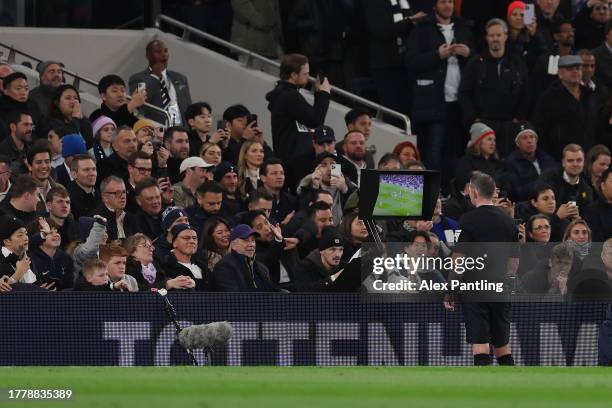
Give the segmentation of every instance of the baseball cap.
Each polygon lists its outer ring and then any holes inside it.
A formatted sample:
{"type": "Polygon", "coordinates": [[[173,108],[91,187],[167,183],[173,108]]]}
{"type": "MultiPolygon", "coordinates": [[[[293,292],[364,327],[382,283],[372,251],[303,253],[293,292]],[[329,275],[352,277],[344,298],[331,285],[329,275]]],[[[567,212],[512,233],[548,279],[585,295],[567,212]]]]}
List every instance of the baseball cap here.
{"type": "Polygon", "coordinates": [[[259,237],[259,233],[253,230],[249,225],[244,224],[240,224],[232,228],[230,234],[230,241],[234,241],[236,239],[246,239],[251,236],[259,237]]]}
{"type": "Polygon", "coordinates": [[[314,130],[313,137],[313,141],[317,144],[321,144],[335,141],[335,137],[333,129],[331,127],[323,125],[318,127],[314,130]]]}
{"type": "Polygon", "coordinates": [[[200,157],[194,156],[186,158],[182,161],[179,170],[180,174],[186,171],[186,169],[195,167],[206,168],[214,167],[214,165],[210,164],[205,161],[200,157]]]}
{"type": "Polygon", "coordinates": [[[169,207],[162,213],[162,227],[166,232],[174,222],[178,219],[182,217],[188,217],[187,212],[183,208],[179,207],[169,207]]]}
{"type": "Polygon", "coordinates": [[[333,158],[337,163],[338,159],[337,156],[329,152],[327,152],[325,151],[316,156],[315,164],[317,165],[327,158],[333,158]]]}
{"type": "Polygon", "coordinates": [[[582,66],[584,63],[581,57],[576,55],[566,55],[559,58],[558,67],[561,68],[567,68],[577,66],[582,66]]]}

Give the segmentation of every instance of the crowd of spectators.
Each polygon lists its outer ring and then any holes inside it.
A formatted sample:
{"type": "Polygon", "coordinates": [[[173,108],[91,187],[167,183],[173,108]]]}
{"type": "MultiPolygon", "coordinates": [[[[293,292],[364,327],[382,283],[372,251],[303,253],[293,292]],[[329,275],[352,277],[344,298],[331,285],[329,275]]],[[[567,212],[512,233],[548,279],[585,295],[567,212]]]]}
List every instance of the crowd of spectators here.
{"type": "MultiPolygon", "coordinates": [[[[610,144],[612,129],[610,82],[612,47],[611,1],[587,0],[571,15],[564,16],[558,0],[536,0],[534,20],[525,23],[526,5],[518,0],[506,6],[501,20],[498,9],[484,7],[470,17],[471,1],[463,0],[461,17],[453,0],[434,0],[426,8],[410,7],[408,1],[364,1],[365,35],[370,45],[370,68],[383,104],[411,114],[418,137],[418,146],[406,140],[389,152],[380,152],[378,164],[366,148],[368,140],[376,137],[369,111],[356,107],[345,114],[346,129],[334,129],[326,125],[331,85],[341,72],[325,57],[305,19],[297,18],[295,26],[308,53],[282,55],[279,80],[259,106],[213,107],[223,119],[214,125],[212,103],[192,100],[187,77],[169,69],[170,51],[161,40],[152,40],[145,49],[149,67],[126,80],[112,73],[99,80],[101,106],[87,117],[81,108],[79,90],[63,83],[62,62],[46,61],[37,65],[41,85],[30,91],[26,77],[7,64],[0,64],[0,223],[1,229],[0,290],[94,290],[134,292],[158,288],[197,291],[356,291],[361,284],[352,264],[371,237],[357,212],[361,169],[402,170],[441,169],[444,181],[432,220],[388,220],[379,224],[385,240],[405,242],[404,251],[411,256],[449,256],[461,235],[463,215],[474,209],[470,196],[470,179],[476,170],[491,176],[497,186],[492,203],[518,225],[518,240],[524,244],[518,271],[521,288],[528,293],[566,293],[577,288],[612,293],[612,178],[610,144]],[[312,104],[302,94],[314,65],[327,74],[316,77],[312,104]],[[167,112],[171,120],[165,128],[145,105],[146,101],[167,112]],[[267,139],[257,113],[269,109],[272,133],[267,139]]],[[[274,44],[256,48],[278,34],[278,22],[261,17],[278,11],[268,1],[233,2],[245,9],[235,13],[235,40],[271,58],[281,56],[274,44]]],[[[313,14],[324,2],[296,2],[296,16],[313,14]]],[[[445,280],[440,271],[419,271],[420,279],[445,280]]]]}

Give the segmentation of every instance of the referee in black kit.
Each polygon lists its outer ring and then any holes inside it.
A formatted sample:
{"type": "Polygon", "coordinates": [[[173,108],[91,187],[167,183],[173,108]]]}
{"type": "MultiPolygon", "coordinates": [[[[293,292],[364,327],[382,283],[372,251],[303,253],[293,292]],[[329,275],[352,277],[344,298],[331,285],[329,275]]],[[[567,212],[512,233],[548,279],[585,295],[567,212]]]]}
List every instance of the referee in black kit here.
{"type": "MultiPolygon", "coordinates": [[[[453,254],[453,258],[484,256],[486,260],[484,271],[479,271],[474,269],[468,270],[461,276],[452,270],[449,274],[449,289],[453,280],[463,278],[461,283],[476,282],[488,278],[501,283],[509,276],[515,277],[518,266],[518,244],[508,244],[509,251],[500,256],[500,243],[518,243],[518,230],[512,218],[495,206],[492,201],[495,190],[495,182],[491,176],[480,172],[473,172],[470,179],[469,192],[470,200],[476,208],[465,214],[460,221],[461,232],[453,254]],[[478,245],[468,243],[483,243],[478,245]],[[490,256],[485,256],[488,251],[490,256]]],[[[463,293],[462,300],[467,342],[472,344],[474,365],[491,365],[490,345],[492,345],[499,365],[514,365],[509,343],[510,328],[509,313],[510,305],[503,296],[493,300],[483,293],[480,301],[472,301],[477,295],[463,293]]],[[[454,310],[455,293],[448,292],[444,300],[444,305],[447,310],[454,310]]]]}

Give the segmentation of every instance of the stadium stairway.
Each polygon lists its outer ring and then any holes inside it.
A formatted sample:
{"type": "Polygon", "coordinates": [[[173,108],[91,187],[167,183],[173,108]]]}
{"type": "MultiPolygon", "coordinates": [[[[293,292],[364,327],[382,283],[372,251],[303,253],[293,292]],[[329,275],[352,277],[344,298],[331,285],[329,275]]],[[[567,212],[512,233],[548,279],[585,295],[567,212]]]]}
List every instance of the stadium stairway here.
{"type": "MultiPolygon", "coordinates": [[[[214,119],[218,120],[226,106],[241,103],[259,116],[264,129],[266,139],[271,146],[270,115],[264,95],[273,88],[278,79],[264,72],[249,68],[239,62],[168,33],[153,28],[142,30],[112,30],[0,27],[0,42],[40,59],[62,61],[68,70],[97,81],[103,76],[110,73],[118,74],[127,81],[130,75],[143,70],[147,65],[145,57],[145,46],[152,38],[159,38],[168,45],[170,52],[169,69],[180,72],[187,76],[193,101],[207,101],[212,105],[214,119]]],[[[415,141],[415,137],[402,130],[375,119],[368,145],[374,145],[378,156],[393,149],[396,144],[405,140],[415,141]]],[[[335,129],[338,140],[345,132],[344,116],[349,108],[332,101],[325,123],[335,129]]],[[[81,82],[80,89],[85,114],[90,114],[101,102],[95,86],[81,82]]],[[[32,88],[39,83],[36,71],[19,65],[24,61],[29,61],[35,68],[36,62],[17,53],[14,67],[27,74],[32,88]]],[[[5,61],[9,52],[8,48],[0,46],[5,61]]],[[[307,91],[302,91],[306,98],[312,102],[312,94],[307,91]]]]}

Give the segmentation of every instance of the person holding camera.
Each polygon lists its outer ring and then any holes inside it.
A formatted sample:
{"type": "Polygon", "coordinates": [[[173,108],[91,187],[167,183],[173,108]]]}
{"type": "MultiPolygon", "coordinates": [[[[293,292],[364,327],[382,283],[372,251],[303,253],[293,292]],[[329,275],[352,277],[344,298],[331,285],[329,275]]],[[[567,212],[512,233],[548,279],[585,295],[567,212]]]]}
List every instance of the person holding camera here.
{"type": "Polygon", "coordinates": [[[345,176],[344,176],[337,166],[337,156],[328,152],[323,152],[316,157],[316,169],[310,174],[303,178],[298,187],[297,191],[299,196],[309,195],[312,190],[322,189],[328,191],[332,194],[333,200],[332,210],[333,214],[334,224],[337,225],[342,218],[344,205],[350,194],[358,187],[345,176]]]}

